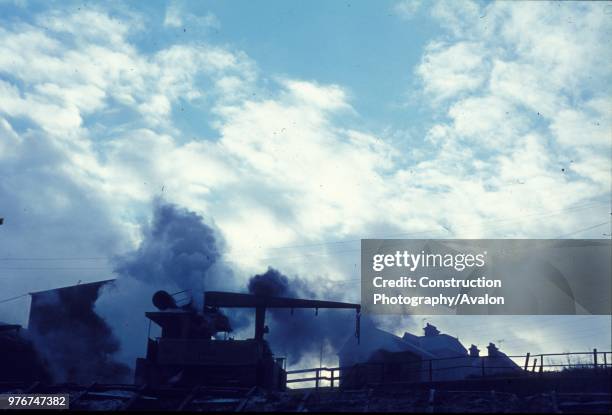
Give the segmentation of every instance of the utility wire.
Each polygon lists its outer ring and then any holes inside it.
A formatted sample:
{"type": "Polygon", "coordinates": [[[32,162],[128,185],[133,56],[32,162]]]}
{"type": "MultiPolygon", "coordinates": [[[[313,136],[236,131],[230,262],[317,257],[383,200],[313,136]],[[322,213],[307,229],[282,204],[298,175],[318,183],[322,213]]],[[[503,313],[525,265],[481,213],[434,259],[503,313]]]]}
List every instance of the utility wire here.
{"type": "MultiPolygon", "coordinates": [[[[0,270],[105,270],[108,268],[96,267],[1,267],[0,270]]],[[[104,257],[85,257],[55,258],[39,258],[0,258],[0,260],[10,261],[11,260],[75,260],[108,259],[104,257]]],[[[557,239],[579,233],[599,227],[609,223],[609,220],[586,228],[580,229],[571,233],[562,235],[555,238],[557,239]]],[[[335,254],[351,252],[354,252],[360,249],[348,249],[350,250],[328,252],[328,253],[304,255],[305,256],[326,256],[330,254],[335,254]]],[[[340,285],[361,280],[357,278],[358,279],[337,280],[328,282],[328,284],[333,285],[337,284],[340,285]]],[[[26,296],[30,294],[23,294],[18,296],[2,300],[0,300],[0,304],[18,299],[26,296]]],[[[272,259],[275,257],[270,257],[262,259],[272,259]]],[[[286,257],[281,257],[286,259],[286,257]]]]}
{"type": "Polygon", "coordinates": [[[0,267],[0,271],[3,270],[106,270],[109,268],[101,267],[0,267]]]}
{"type": "MultiPolygon", "coordinates": [[[[310,257],[322,257],[331,256],[339,254],[354,253],[352,252],[360,251],[361,248],[348,248],[348,249],[332,251],[322,252],[316,253],[318,252],[303,254],[298,254],[291,256],[286,256],[280,255],[260,258],[260,260],[281,259],[285,260],[290,259],[300,259],[310,257]]],[[[574,234],[583,232],[609,223],[609,221],[594,225],[586,228],[580,229],[564,236],[568,236],[574,234]]],[[[221,262],[231,262],[233,261],[225,260],[221,262]]],[[[554,239],[562,239],[559,237],[555,237],[554,239]]]]}
{"type": "Polygon", "coordinates": [[[14,300],[30,295],[28,294],[23,294],[18,296],[9,298],[2,300],[0,300],[0,304],[3,303],[9,302],[14,300]]]}
{"type": "MultiPolygon", "coordinates": [[[[608,204],[608,202],[597,202],[583,205],[572,206],[564,209],[558,210],[547,211],[519,216],[481,221],[472,223],[472,226],[477,226],[482,224],[521,220],[526,218],[554,216],[561,213],[585,210],[594,207],[608,204]]],[[[344,240],[331,241],[307,244],[267,248],[270,250],[274,250],[298,248],[316,246],[347,243],[358,242],[362,239],[346,239],[344,240]]],[[[370,236],[369,239],[376,239],[395,238],[403,236],[412,236],[431,232],[431,230],[426,230],[426,231],[392,234],[393,235],[370,236]]]]}
{"type": "MultiPolygon", "coordinates": [[[[472,226],[477,226],[488,223],[495,223],[511,221],[518,221],[534,217],[544,217],[553,216],[567,212],[579,211],[606,204],[609,202],[597,202],[588,204],[572,206],[564,209],[540,212],[507,218],[496,219],[474,222],[472,226]]],[[[90,257],[0,257],[0,261],[50,261],[95,260],[108,260],[108,257],[88,256],[90,257]]],[[[281,246],[268,248],[268,250],[278,250],[330,245],[357,242],[361,241],[361,239],[350,239],[331,241],[294,245],[281,246]]],[[[401,233],[375,236],[379,239],[390,238],[395,238],[403,236],[412,236],[440,231],[425,230],[416,232],[401,233]]],[[[375,238],[371,234],[369,238],[375,238]]],[[[242,251],[236,251],[237,254],[242,251]]],[[[471,227],[468,224],[468,229],[471,227]]]]}
{"type": "Polygon", "coordinates": [[[604,225],[610,224],[610,221],[606,221],[580,230],[565,234],[556,237],[555,239],[561,239],[565,237],[570,236],[581,233],[585,231],[597,228],[604,225]]]}
{"type": "MultiPolygon", "coordinates": [[[[310,257],[325,257],[357,252],[361,248],[349,248],[347,249],[323,252],[319,252],[300,254],[289,256],[280,255],[260,258],[261,260],[284,259],[282,260],[302,259],[310,257]]],[[[106,270],[109,268],[101,267],[0,267],[0,271],[7,270],[15,271],[18,270],[106,270]]],[[[552,239],[560,239],[566,236],[570,236],[608,224],[611,222],[607,221],[562,235],[558,236],[552,239]]],[[[26,260],[26,258],[0,258],[0,260],[26,260]]],[[[347,281],[353,281],[353,278],[348,280],[339,280],[333,281],[330,283],[337,283],[347,281]]],[[[219,262],[226,263],[230,263],[233,261],[227,260],[221,260],[219,262]]],[[[47,258],[50,260],[61,260],[64,258],[47,258]]],[[[36,258],[39,260],[43,260],[43,258],[36,258]]],[[[74,257],[71,259],[79,259],[74,257]]],[[[97,257],[101,259],[105,258],[97,257]]]]}
{"type": "Polygon", "coordinates": [[[107,260],[109,257],[4,257],[0,259],[0,261],[71,261],[76,260],[74,261],[83,260],[107,260]]]}

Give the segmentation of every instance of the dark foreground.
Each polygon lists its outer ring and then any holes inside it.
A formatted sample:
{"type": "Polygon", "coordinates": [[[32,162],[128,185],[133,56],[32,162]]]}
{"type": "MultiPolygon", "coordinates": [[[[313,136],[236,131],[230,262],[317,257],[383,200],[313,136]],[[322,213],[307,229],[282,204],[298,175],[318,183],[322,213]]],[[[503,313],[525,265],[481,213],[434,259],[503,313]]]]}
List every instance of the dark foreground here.
{"type": "Polygon", "coordinates": [[[202,387],[190,388],[151,388],[135,385],[92,384],[87,386],[71,384],[54,385],[32,384],[0,384],[0,393],[70,394],[70,410],[100,411],[128,410],[135,411],[160,411],[288,412],[503,412],[526,413],[532,412],[549,413],[610,413],[612,409],[611,370],[602,370],[595,373],[591,371],[563,376],[552,375],[529,378],[506,378],[421,384],[394,384],[374,385],[358,390],[347,390],[326,388],[289,390],[284,392],[265,392],[259,389],[202,387]]]}

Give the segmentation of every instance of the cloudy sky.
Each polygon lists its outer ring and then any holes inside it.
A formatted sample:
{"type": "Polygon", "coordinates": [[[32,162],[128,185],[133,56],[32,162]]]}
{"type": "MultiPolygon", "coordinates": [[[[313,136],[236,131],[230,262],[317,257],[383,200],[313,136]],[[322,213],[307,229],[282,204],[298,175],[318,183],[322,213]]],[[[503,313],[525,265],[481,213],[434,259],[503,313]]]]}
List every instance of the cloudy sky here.
{"type": "MultiPolygon", "coordinates": [[[[610,238],[612,67],[612,5],[608,3],[365,1],[65,2],[0,1],[0,216],[6,219],[0,230],[0,301],[32,291],[113,277],[111,257],[137,247],[157,197],[201,214],[224,239],[224,259],[244,281],[270,266],[315,282],[324,279],[346,289],[346,300],[359,300],[359,239],[377,237],[447,238],[610,238]]],[[[493,340],[509,353],[610,349],[610,317],[453,317],[428,319],[445,331],[482,346],[493,340]]],[[[0,304],[0,320],[26,322],[28,296],[0,304]]],[[[415,317],[397,331],[420,329],[424,319],[415,317]]]]}

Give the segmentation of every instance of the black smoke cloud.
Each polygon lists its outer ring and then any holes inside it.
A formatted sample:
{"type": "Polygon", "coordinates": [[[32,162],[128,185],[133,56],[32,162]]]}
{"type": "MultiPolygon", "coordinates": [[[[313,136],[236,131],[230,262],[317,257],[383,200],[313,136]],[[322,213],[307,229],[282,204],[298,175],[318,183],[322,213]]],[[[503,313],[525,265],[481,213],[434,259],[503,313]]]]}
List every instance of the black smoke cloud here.
{"type": "Polygon", "coordinates": [[[208,275],[213,274],[212,269],[221,257],[220,239],[216,235],[214,230],[205,224],[201,216],[184,208],[180,208],[175,205],[156,201],[152,223],[137,250],[116,259],[115,272],[122,278],[132,278],[153,286],[172,286],[180,290],[190,290],[194,295],[194,301],[201,301],[201,293],[207,288],[220,285],[218,281],[208,275]]]}
{"type": "MultiPolygon", "coordinates": [[[[157,291],[162,289],[171,293],[186,291],[193,301],[194,306],[201,309],[204,290],[220,290],[235,291],[239,289],[232,271],[220,261],[224,246],[223,241],[216,230],[206,224],[201,216],[194,212],[159,199],[154,201],[152,221],[142,226],[143,230],[142,240],[136,250],[115,258],[117,279],[113,287],[105,290],[96,303],[96,310],[112,327],[114,332],[121,340],[121,347],[117,354],[122,362],[133,366],[136,358],[144,356],[146,341],[148,334],[148,321],[143,314],[153,308],[151,301],[152,295],[157,291]]],[[[243,318],[235,318],[232,322],[235,327],[247,323],[243,318]]]]}
{"type": "MultiPolygon", "coordinates": [[[[355,332],[355,311],[339,309],[320,309],[317,316],[314,310],[304,309],[287,310],[283,309],[268,309],[266,322],[270,329],[270,333],[265,336],[278,356],[284,353],[289,365],[297,364],[306,356],[318,356],[322,347],[331,348],[335,353],[355,332]]],[[[326,290],[326,298],[322,298],[312,288],[311,284],[307,281],[298,277],[289,278],[277,270],[270,267],[265,273],[256,275],[249,280],[248,287],[249,292],[253,294],[285,297],[330,300],[337,300],[341,297],[340,293],[333,290],[326,290]]]]}
{"type": "MultiPolygon", "coordinates": [[[[201,216],[191,211],[157,199],[154,205],[152,223],[143,226],[143,238],[137,249],[116,259],[116,272],[118,277],[113,287],[106,288],[96,304],[96,310],[112,327],[113,331],[121,340],[121,347],[116,356],[123,362],[133,367],[136,358],[144,356],[148,323],[143,314],[152,308],[151,297],[154,292],[161,289],[171,292],[190,290],[199,309],[205,290],[217,290],[287,297],[338,300],[342,298],[341,293],[328,290],[324,296],[318,295],[309,282],[300,277],[289,278],[273,268],[262,274],[253,276],[247,284],[242,280],[237,279],[234,274],[220,259],[225,246],[217,231],[206,224],[201,216]]],[[[276,355],[288,357],[288,364],[297,364],[305,355],[318,356],[322,345],[337,350],[349,336],[354,335],[355,315],[354,310],[319,310],[318,315],[312,309],[297,309],[292,312],[285,309],[269,309],[267,313],[267,324],[271,331],[266,337],[276,355]]],[[[242,330],[253,324],[254,310],[240,310],[224,309],[235,331],[241,331],[250,336],[252,331],[242,330]]]]}
{"type": "MultiPolygon", "coordinates": [[[[224,246],[218,232],[206,224],[201,216],[186,209],[159,200],[155,203],[152,222],[144,227],[143,238],[137,249],[117,259],[116,272],[118,276],[115,289],[111,289],[97,301],[97,310],[112,326],[114,331],[121,339],[122,362],[132,365],[136,357],[143,356],[147,333],[144,312],[151,309],[151,296],[157,290],[164,289],[170,292],[189,290],[199,308],[203,292],[207,290],[221,290],[237,292],[248,291],[253,294],[303,298],[321,298],[305,279],[295,277],[290,279],[272,267],[263,274],[253,276],[246,285],[237,280],[233,272],[220,261],[224,246]]],[[[267,311],[267,323],[271,331],[266,337],[276,354],[287,356],[289,364],[296,364],[305,354],[318,355],[322,344],[336,350],[354,332],[355,322],[354,310],[319,310],[318,315],[311,309],[286,310],[282,309],[272,309],[267,311]]],[[[253,310],[240,310],[224,309],[224,313],[229,316],[234,330],[241,330],[252,324],[253,310]]],[[[325,299],[339,299],[341,294],[327,291],[325,299]]]]}
{"type": "Polygon", "coordinates": [[[298,278],[295,278],[290,282],[288,277],[284,275],[276,269],[269,267],[265,273],[256,275],[250,278],[248,285],[248,289],[249,293],[257,295],[269,296],[292,297],[297,296],[299,292],[309,291],[308,286],[305,281],[298,278]]]}

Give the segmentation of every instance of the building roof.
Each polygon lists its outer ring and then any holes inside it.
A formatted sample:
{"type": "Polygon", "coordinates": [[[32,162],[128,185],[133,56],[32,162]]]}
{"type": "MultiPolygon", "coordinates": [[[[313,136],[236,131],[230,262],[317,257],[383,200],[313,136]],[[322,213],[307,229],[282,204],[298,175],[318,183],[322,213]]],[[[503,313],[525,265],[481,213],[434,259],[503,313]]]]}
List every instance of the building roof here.
{"type": "MultiPolygon", "coordinates": [[[[411,352],[425,359],[450,358],[454,357],[461,358],[468,358],[469,353],[458,338],[439,332],[435,326],[428,324],[424,336],[419,336],[406,332],[401,338],[393,334],[377,328],[372,321],[364,319],[361,330],[361,341],[359,345],[355,337],[350,337],[338,352],[341,359],[351,362],[367,362],[376,351],[383,350],[389,352],[411,352]]],[[[510,368],[517,367],[515,363],[491,344],[489,348],[495,348],[494,359],[501,366],[510,368]]],[[[490,357],[492,352],[489,350],[490,357]]]]}
{"type": "Polygon", "coordinates": [[[349,337],[338,353],[341,358],[350,360],[356,362],[361,362],[366,361],[371,357],[373,353],[379,350],[383,350],[391,352],[404,352],[409,351],[427,359],[436,357],[417,345],[405,341],[401,338],[393,334],[377,328],[370,320],[364,319],[361,326],[361,338],[359,344],[354,336],[349,337]]]}
{"type": "Polygon", "coordinates": [[[94,282],[79,284],[68,286],[55,288],[47,290],[44,290],[28,293],[32,296],[43,295],[48,294],[52,292],[65,291],[74,291],[85,290],[89,288],[93,289],[94,288],[101,286],[110,282],[115,281],[115,279],[109,279],[107,280],[103,280],[94,282]]]}
{"type": "Polygon", "coordinates": [[[405,333],[402,339],[407,342],[415,345],[439,357],[467,356],[468,352],[458,339],[446,334],[439,334],[427,336],[415,336],[409,333],[405,333]]]}

